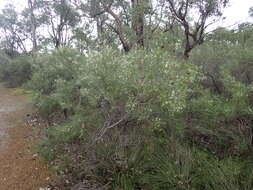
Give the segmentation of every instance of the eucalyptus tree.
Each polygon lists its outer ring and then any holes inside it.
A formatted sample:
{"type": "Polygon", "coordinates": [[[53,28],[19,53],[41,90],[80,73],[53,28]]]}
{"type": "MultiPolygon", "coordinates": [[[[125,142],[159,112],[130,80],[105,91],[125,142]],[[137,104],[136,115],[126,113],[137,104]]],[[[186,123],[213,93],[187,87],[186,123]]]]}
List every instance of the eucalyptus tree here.
{"type": "Polygon", "coordinates": [[[112,45],[111,42],[115,40],[112,40],[112,39],[114,35],[109,31],[107,29],[104,24],[104,22],[108,19],[105,14],[104,16],[103,14],[94,16],[94,14],[99,11],[94,11],[96,3],[96,0],[92,1],[87,1],[75,0],[74,5],[76,9],[79,13],[80,15],[81,21],[77,27],[73,30],[73,37],[74,45],[79,48],[80,48],[80,52],[86,52],[92,49],[99,49],[104,45],[112,45]]]}
{"type": "Polygon", "coordinates": [[[89,16],[95,20],[97,29],[97,33],[98,37],[103,36],[104,33],[110,31],[116,36],[123,48],[126,52],[130,51],[132,47],[145,47],[145,35],[146,23],[147,19],[146,18],[149,14],[151,1],[147,0],[95,0],[85,1],[79,0],[80,5],[84,5],[82,6],[89,10],[88,11],[89,16]]]}
{"type": "Polygon", "coordinates": [[[206,30],[209,26],[213,24],[222,18],[223,10],[228,4],[228,0],[172,0],[161,0],[165,1],[170,12],[175,19],[182,27],[184,31],[185,42],[184,45],[184,57],[187,59],[189,56],[189,54],[194,47],[203,43],[206,35],[206,30]]]}
{"type": "Polygon", "coordinates": [[[20,15],[17,13],[14,6],[10,4],[9,4],[5,6],[0,15],[0,28],[2,35],[2,37],[1,42],[4,49],[8,50],[9,54],[12,55],[17,53],[15,52],[27,53],[27,48],[25,44],[26,39],[27,41],[27,36],[23,29],[24,29],[24,27],[21,21],[20,15]]]}
{"type": "Polygon", "coordinates": [[[29,46],[31,46],[30,44],[32,44],[32,50],[33,53],[37,52],[40,48],[41,43],[40,43],[43,36],[42,32],[40,32],[44,30],[41,27],[45,21],[45,15],[42,14],[39,9],[41,5],[41,1],[39,0],[27,0],[27,7],[23,10],[22,11],[20,15],[21,15],[22,20],[21,20],[23,27],[24,31],[26,34],[29,40],[30,40],[29,46]]]}
{"type": "Polygon", "coordinates": [[[44,15],[44,25],[47,26],[47,30],[50,37],[49,39],[53,42],[54,47],[57,48],[64,46],[68,46],[71,44],[72,36],[72,30],[77,26],[80,21],[80,16],[73,5],[71,0],[40,0],[40,4],[39,8],[40,12],[44,15]]]}
{"type": "Polygon", "coordinates": [[[36,4],[36,0],[28,0],[28,4],[30,20],[31,32],[32,41],[33,45],[33,51],[36,52],[37,48],[37,39],[36,35],[37,23],[35,14],[36,4]]]}

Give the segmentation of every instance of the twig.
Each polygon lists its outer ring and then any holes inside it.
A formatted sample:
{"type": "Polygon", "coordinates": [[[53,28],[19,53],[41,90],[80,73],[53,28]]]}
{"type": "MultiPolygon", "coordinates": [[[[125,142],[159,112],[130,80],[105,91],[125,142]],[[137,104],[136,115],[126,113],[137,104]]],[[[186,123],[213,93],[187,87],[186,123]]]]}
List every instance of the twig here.
{"type": "Polygon", "coordinates": [[[128,114],[127,114],[123,116],[120,120],[115,123],[111,125],[107,126],[107,122],[106,122],[104,127],[100,130],[98,137],[96,138],[94,142],[96,142],[100,140],[104,135],[107,131],[109,129],[116,127],[123,121],[127,118],[128,114]]]}

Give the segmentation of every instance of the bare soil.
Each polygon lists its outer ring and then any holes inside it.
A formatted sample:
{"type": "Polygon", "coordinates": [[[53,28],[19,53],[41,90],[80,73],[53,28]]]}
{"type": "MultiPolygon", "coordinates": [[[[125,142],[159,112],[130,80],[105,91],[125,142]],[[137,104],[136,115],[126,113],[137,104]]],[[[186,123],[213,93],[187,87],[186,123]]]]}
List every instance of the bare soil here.
{"type": "Polygon", "coordinates": [[[13,89],[8,89],[0,85],[0,190],[35,190],[46,189],[47,185],[52,182],[52,177],[45,162],[38,156],[34,152],[35,148],[35,144],[38,140],[36,135],[36,129],[26,126],[25,121],[26,115],[32,113],[32,106],[30,101],[23,95],[19,93],[13,89]]]}

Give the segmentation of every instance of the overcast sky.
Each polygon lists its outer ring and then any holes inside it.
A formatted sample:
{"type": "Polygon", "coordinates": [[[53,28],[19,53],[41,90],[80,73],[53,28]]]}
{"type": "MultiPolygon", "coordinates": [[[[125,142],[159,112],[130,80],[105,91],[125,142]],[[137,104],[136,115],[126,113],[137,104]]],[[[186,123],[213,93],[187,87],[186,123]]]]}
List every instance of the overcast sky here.
{"type": "Polygon", "coordinates": [[[240,23],[248,21],[250,21],[252,22],[253,20],[249,18],[249,16],[248,12],[250,7],[253,7],[253,0],[230,0],[230,5],[229,7],[225,9],[224,16],[227,18],[221,23],[220,24],[224,26],[228,26],[232,25],[236,23],[240,23]]]}
{"type": "MultiPolygon", "coordinates": [[[[253,0],[230,0],[230,6],[225,10],[224,15],[227,18],[223,21],[218,23],[217,26],[223,26],[225,27],[230,26],[232,27],[233,25],[247,21],[251,21],[252,22],[253,20],[249,18],[248,13],[249,8],[252,7],[253,7],[253,0]]],[[[6,3],[13,3],[17,9],[21,10],[27,4],[27,0],[0,0],[0,9],[2,9],[6,3]]]]}

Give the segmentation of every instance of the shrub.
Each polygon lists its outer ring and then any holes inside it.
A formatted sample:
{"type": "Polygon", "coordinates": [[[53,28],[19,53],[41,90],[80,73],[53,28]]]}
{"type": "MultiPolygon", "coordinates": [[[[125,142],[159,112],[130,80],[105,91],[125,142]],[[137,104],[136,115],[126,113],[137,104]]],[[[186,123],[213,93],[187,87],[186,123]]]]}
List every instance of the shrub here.
{"type": "Polygon", "coordinates": [[[167,189],[184,190],[205,189],[209,190],[224,189],[251,189],[250,177],[241,182],[245,165],[240,163],[236,156],[248,153],[250,149],[250,137],[248,129],[238,130],[233,123],[239,118],[251,118],[252,114],[249,98],[251,86],[241,83],[232,76],[229,67],[219,65],[219,79],[224,87],[222,93],[214,93],[209,89],[203,89],[200,82],[204,77],[200,68],[193,64],[171,60],[167,54],[158,50],[150,52],[136,50],[123,54],[116,50],[108,49],[101,52],[95,52],[86,56],[81,56],[73,50],[61,49],[52,54],[39,58],[37,69],[33,75],[32,79],[28,84],[36,93],[36,105],[42,112],[50,114],[56,110],[61,111],[68,110],[68,121],[48,129],[48,139],[41,144],[40,153],[50,160],[56,160],[72,170],[71,175],[72,181],[79,181],[88,176],[102,184],[108,184],[113,189],[167,189]],[[78,160],[78,162],[66,162],[66,160],[78,160]],[[71,59],[74,64],[69,64],[71,59]]]}
{"type": "Polygon", "coordinates": [[[127,54],[123,54],[115,50],[109,49],[99,53],[94,53],[86,57],[79,57],[75,55],[76,64],[70,66],[65,56],[68,53],[61,54],[62,49],[40,60],[43,60],[28,85],[36,92],[36,104],[40,109],[52,111],[56,106],[58,110],[64,109],[73,110],[73,115],[69,118],[71,122],[56,127],[48,132],[49,138],[41,149],[42,154],[51,159],[55,158],[53,153],[66,149],[63,147],[77,141],[83,148],[81,154],[85,158],[84,161],[90,163],[90,159],[98,162],[89,173],[103,179],[106,177],[106,181],[100,180],[103,182],[109,182],[116,188],[130,188],[137,187],[140,182],[137,178],[137,174],[142,164],[141,155],[148,153],[141,151],[145,142],[150,144],[149,135],[143,133],[154,133],[157,137],[167,133],[169,131],[175,131],[182,126],[178,123],[176,127],[172,125],[175,119],[169,120],[179,114],[184,110],[189,95],[199,87],[194,83],[202,77],[197,66],[190,64],[179,63],[174,60],[170,60],[166,53],[158,51],[150,53],[143,51],[134,51],[127,54]],[[79,122],[74,128],[76,132],[71,130],[66,133],[62,129],[72,129],[72,124],[75,120],[79,122]],[[63,143],[63,139],[68,140],[63,143]]]}
{"type": "Polygon", "coordinates": [[[10,61],[10,57],[9,59],[8,54],[7,56],[4,52],[0,51],[0,65],[2,66],[9,63],[10,61]]]}
{"type": "Polygon", "coordinates": [[[108,50],[98,54],[88,56],[87,64],[81,64],[80,71],[86,75],[79,75],[79,82],[81,85],[81,94],[86,97],[88,102],[95,107],[102,97],[109,105],[108,110],[103,110],[112,115],[116,110],[127,113],[141,119],[148,119],[152,114],[159,113],[163,115],[174,114],[180,112],[184,109],[188,95],[192,92],[194,88],[199,88],[195,85],[195,81],[199,79],[201,75],[197,67],[191,64],[185,64],[170,60],[166,53],[156,51],[158,52],[147,53],[143,51],[136,51],[122,56],[118,51],[108,50]]]}
{"type": "Polygon", "coordinates": [[[71,49],[63,48],[55,51],[51,54],[42,55],[37,57],[35,67],[34,65],[33,75],[31,79],[25,86],[33,91],[35,96],[34,97],[35,104],[39,111],[48,117],[51,114],[58,111],[62,112],[62,111],[71,107],[72,101],[70,101],[77,97],[72,97],[74,92],[73,92],[76,88],[76,84],[75,82],[79,73],[78,69],[80,64],[82,64],[82,59],[77,51],[71,49]]]}
{"type": "Polygon", "coordinates": [[[9,87],[18,87],[22,85],[28,81],[31,77],[32,73],[32,60],[30,57],[26,56],[21,56],[11,60],[7,59],[6,58],[4,62],[0,64],[0,71],[1,69],[0,76],[1,80],[5,81],[9,87]]]}
{"type": "Polygon", "coordinates": [[[54,126],[55,127],[50,127],[47,131],[47,135],[48,139],[45,141],[41,142],[38,146],[38,152],[48,161],[53,161],[56,157],[61,158],[61,153],[64,152],[64,145],[78,141],[83,137],[83,132],[78,122],[74,121],[70,122],[68,122],[63,124],[54,126]]]}
{"type": "Polygon", "coordinates": [[[245,84],[251,84],[253,81],[253,49],[251,48],[244,49],[240,48],[240,49],[238,48],[234,53],[234,58],[237,62],[237,64],[235,67],[231,68],[231,70],[236,79],[244,83],[245,84]]]}
{"type": "Polygon", "coordinates": [[[222,77],[221,80],[224,85],[224,95],[219,95],[211,93],[210,90],[202,90],[198,96],[190,100],[186,109],[184,118],[187,118],[186,133],[186,137],[190,138],[192,142],[205,147],[211,152],[216,154],[219,156],[224,156],[224,154],[232,154],[239,155],[250,151],[251,143],[251,132],[252,106],[250,99],[250,97],[252,87],[244,84],[232,77],[230,73],[224,70],[221,70],[222,77]]]}
{"type": "Polygon", "coordinates": [[[34,72],[32,77],[27,86],[33,90],[37,93],[39,93],[43,95],[49,95],[53,93],[56,89],[56,85],[58,80],[63,80],[68,81],[72,80],[76,77],[79,65],[81,61],[80,62],[80,57],[77,51],[70,49],[65,48],[63,49],[55,50],[52,54],[48,54],[42,55],[37,57],[36,62],[34,66],[34,72]]]}

